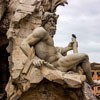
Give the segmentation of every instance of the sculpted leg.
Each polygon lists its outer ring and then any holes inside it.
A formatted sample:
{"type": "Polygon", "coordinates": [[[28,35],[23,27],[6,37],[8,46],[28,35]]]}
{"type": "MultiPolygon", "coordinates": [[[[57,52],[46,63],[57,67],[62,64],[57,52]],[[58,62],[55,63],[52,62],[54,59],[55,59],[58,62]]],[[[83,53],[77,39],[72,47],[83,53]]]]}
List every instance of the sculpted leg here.
{"type": "Polygon", "coordinates": [[[60,58],[57,63],[58,63],[58,67],[57,68],[62,71],[67,71],[75,67],[83,62],[86,58],[87,57],[89,57],[87,55],[83,54],[71,54],[60,58]]]}
{"type": "Polygon", "coordinates": [[[81,66],[85,74],[90,85],[94,84],[93,79],[92,81],[92,77],[90,65],[88,58],[89,57],[85,54],[71,54],[73,55],[68,55],[64,57],[61,57],[63,58],[59,59],[58,63],[59,65],[58,69],[62,71],[66,71],[70,70],[80,64],[81,64],[81,66]]]}
{"type": "Polygon", "coordinates": [[[82,69],[83,69],[86,76],[89,84],[91,85],[95,83],[93,82],[92,77],[90,64],[88,60],[88,58],[87,58],[83,61],[82,65],[82,69]]]}

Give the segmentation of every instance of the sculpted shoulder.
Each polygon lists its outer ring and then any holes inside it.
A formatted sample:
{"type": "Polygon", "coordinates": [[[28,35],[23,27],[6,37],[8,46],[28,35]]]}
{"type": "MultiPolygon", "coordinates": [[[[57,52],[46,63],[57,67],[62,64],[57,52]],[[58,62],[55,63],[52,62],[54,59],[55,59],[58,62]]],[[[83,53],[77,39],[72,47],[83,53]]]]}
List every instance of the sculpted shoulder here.
{"type": "Polygon", "coordinates": [[[33,34],[38,36],[39,34],[39,36],[44,35],[48,34],[47,33],[47,32],[43,27],[39,27],[35,29],[34,29],[33,33],[32,31],[33,34]]]}
{"type": "Polygon", "coordinates": [[[26,44],[25,43],[30,45],[34,45],[42,39],[48,38],[47,37],[47,32],[43,27],[39,27],[35,29],[34,29],[32,33],[25,39],[23,40],[22,44],[26,44]]]}

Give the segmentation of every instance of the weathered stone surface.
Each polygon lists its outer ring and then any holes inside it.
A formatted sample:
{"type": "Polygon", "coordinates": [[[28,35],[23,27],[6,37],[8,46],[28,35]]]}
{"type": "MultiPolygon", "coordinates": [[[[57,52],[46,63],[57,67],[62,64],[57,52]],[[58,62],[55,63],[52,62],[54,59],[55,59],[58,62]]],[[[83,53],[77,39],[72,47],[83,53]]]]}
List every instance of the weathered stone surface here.
{"type": "Polygon", "coordinates": [[[56,80],[60,80],[58,79],[63,80],[63,74],[65,73],[58,70],[53,70],[45,66],[42,66],[41,69],[41,71],[44,77],[51,81],[56,80]]]}
{"type": "Polygon", "coordinates": [[[84,100],[82,98],[82,94],[81,89],[66,89],[62,87],[62,85],[52,82],[49,81],[45,79],[43,81],[29,89],[27,92],[23,93],[23,95],[18,99],[21,100],[84,100]]]}
{"type": "Polygon", "coordinates": [[[7,97],[9,98],[9,96],[13,94],[14,89],[14,85],[12,83],[11,78],[9,78],[9,82],[6,86],[5,90],[8,91],[7,97]]]}
{"type": "Polygon", "coordinates": [[[86,100],[97,100],[93,93],[92,88],[89,86],[91,85],[89,85],[85,82],[84,81],[83,88],[83,96],[84,94],[83,99],[86,100]]]}
{"type": "Polygon", "coordinates": [[[0,0],[0,21],[6,9],[6,4],[5,0],[0,0]]]}
{"type": "Polygon", "coordinates": [[[85,75],[82,75],[74,73],[75,74],[65,74],[64,76],[64,80],[68,85],[68,86],[73,88],[77,88],[81,87],[82,84],[86,79],[85,75]]]}
{"type": "Polygon", "coordinates": [[[43,74],[42,76],[41,70],[40,70],[37,68],[32,67],[32,69],[31,67],[28,73],[25,78],[31,82],[29,83],[34,83],[32,84],[36,83],[39,83],[43,78],[43,74]]]}
{"type": "Polygon", "coordinates": [[[49,67],[43,66],[42,67],[41,71],[44,77],[49,80],[52,81],[56,82],[63,85],[65,83],[70,87],[77,88],[81,87],[83,81],[84,82],[86,79],[87,78],[83,75],[77,74],[79,73],[73,73],[75,72],[71,73],[68,73],[62,72],[58,70],[54,70],[47,68],[49,67]]]}

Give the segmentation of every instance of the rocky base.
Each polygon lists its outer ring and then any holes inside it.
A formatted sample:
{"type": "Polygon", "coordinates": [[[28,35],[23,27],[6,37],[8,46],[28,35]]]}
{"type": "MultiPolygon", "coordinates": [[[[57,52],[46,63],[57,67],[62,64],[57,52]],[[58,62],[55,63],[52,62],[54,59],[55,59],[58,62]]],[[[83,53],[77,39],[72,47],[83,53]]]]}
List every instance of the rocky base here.
{"type": "Polygon", "coordinates": [[[81,89],[73,89],[69,88],[71,89],[63,87],[62,86],[62,85],[52,82],[49,81],[45,79],[43,81],[36,85],[35,85],[26,92],[22,94],[22,96],[18,99],[21,100],[67,100],[65,99],[70,100],[82,100],[82,94],[81,89]]]}

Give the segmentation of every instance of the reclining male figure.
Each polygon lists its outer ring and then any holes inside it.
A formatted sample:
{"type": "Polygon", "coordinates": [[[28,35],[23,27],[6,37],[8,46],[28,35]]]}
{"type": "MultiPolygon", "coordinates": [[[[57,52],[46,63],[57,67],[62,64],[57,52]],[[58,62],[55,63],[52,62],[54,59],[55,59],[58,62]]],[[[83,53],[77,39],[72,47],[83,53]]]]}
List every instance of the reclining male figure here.
{"type": "MultiPolygon", "coordinates": [[[[82,68],[85,74],[89,84],[92,85],[94,85],[94,81],[92,79],[91,71],[88,55],[80,53],[68,54],[70,55],[63,56],[58,52],[57,51],[56,47],[54,45],[53,37],[55,34],[56,29],[57,15],[49,13],[46,13],[43,20],[42,21],[42,25],[39,27],[33,30],[33,31],[27,38],[23,40],[21,44],[21,48],[27,57],[30,59],[31,53],[32,48],[30,47],[33,47],[33,54],[34,54],[33,58],[33,62],[34,66],[40,67],[44,62],[45,61],[53,65],[55,70],[55,68],[65,72],[72,69],[73,68],[79,65],[80,64],[81,64],[81,68],[82,68]]],[[[69,43],[68,47],[64,48],[63,48],[61,52],[64,53],[69,50],[70,50],[74,49],[72,48],[73,43],[71,43],[73,42],[69,43]]]]}

